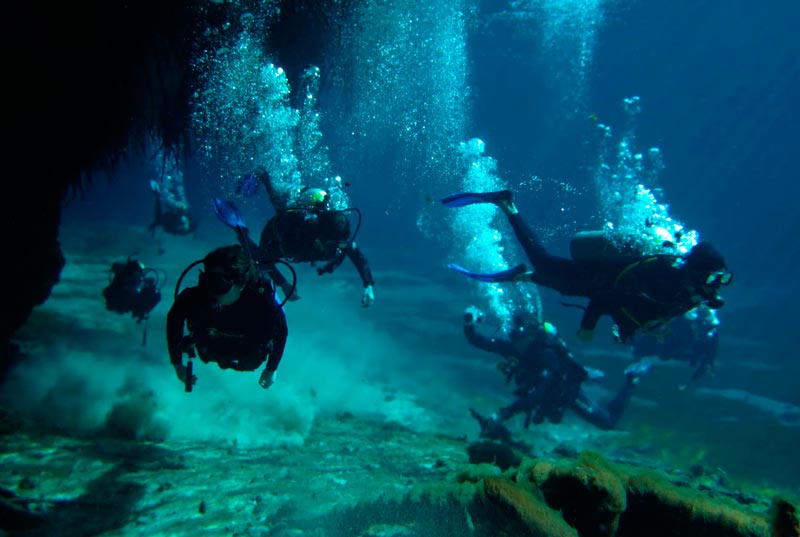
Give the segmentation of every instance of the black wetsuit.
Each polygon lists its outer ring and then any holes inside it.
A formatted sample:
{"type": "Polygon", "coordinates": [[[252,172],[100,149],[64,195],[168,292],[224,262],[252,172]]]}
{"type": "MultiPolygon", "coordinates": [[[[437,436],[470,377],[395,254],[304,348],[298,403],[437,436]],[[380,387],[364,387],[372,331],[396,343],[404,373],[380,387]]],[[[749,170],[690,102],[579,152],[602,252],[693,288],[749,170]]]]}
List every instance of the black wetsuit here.
{"type": "Polygon", "coordinates": [[[277,369],[283,354],[288,332],[285,314],[275,300],[273,292],[269,285],[257,288],[250,286],[246,287],[237,301],[227,306],[217,307],[199,287],[188,288],[181,292],[169,312],[167,319],[167,336],[170,359],[174,365],[182,363],[182,352],[192,345],[199,356],[205,363],[215,362],[223,369],[229,368],[240,371],[254,371],[267,359],[266,370],[273,371],[277,369]],[[184,322],[190,335],[184,338],[184,322]]]}
{"type": "Polygon", "coordinates": [[[357,270],[365,287],[374,285],[372,274],[365,257],[353,240],[347,212],[331,210],[286,209],[278,212],[268,222],[262,231],[256,256],[261,264],[265,266],[276,283],[285,289],[284,280],[273,264],[280,259],[296,262],[326,263],[322,267],[318,267],[318,272],[322,274],[333,271],[346,257],[350,259],[357,270]]]}
{"type": "Polygon", "coordinates": [[[147,318],[150,311],[160,302],[161,294],[154,277],[148,277],[143,267],[138,261],[130,260],[125,263],[115,262],[112,266],[113,280],[103,291],[107,309],[114,312],[121,313],[131,312],[134,318],[140,322],[147,318]]]}
{"type": "Polygon", "coordinates": [[[635,384],[628,378],[619,392],[605,408],[590,400],[580,387],[588,377],[586,370],[574,359],[561,338],[543,333],[537,338],[523,336],[517,341],[488,337],[478,333],[473,324],[465,324],[464,331],[467,340],[476,347],[512,359],[512,366],[506,369],[506,382],[513,378],[516,385],[514,402],[498,411],[498,419],[502,422],[519,413],[526,413],[525,428],[530,422],[541,423],[546,419],[553,423],[560,423],[566,409],[570,409],[591,424],[606,430],[614,428],[629,403],[635,384]]]}
{"type": "Polygon", "coordinates": [[[535,283],[553,289],[566,296],[587,297],[589,301],[581,321],[581,329],[594,330],[601,315],[610,315],[618,328],[618,341],[627,343],[638,330],[650,330],[674,317],[682,315],[712,297],[702,297],[693,292],[694,286],[689,273],[676,266],[677,256],[657,255],[640,258],[636,260],[585,261],[553,256],[546,251],[533,231],[517,213],[509,216],[509,221],[522,247],[533,266],[534,270],[531,280],[535,283]]]}

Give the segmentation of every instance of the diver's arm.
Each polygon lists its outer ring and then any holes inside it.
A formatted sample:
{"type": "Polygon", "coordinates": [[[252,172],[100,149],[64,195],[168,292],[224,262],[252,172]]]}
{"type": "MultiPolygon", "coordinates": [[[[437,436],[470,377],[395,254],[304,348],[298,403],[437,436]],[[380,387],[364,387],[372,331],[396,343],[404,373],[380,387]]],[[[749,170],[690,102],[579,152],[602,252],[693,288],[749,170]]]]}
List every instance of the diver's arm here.
{"type": "Polygon", "coordinates": [[[260,166],[252,173],[262,184],[264,186],[273,207],[276,212],[283,211],[287,208],[290,196],[289,191],[286,189],[277,188],[265,166],[260,166]]]}
{"type": "Polygon", "coordinates": [[[464,334],[469,343],[482,350],[495,353],[504,356],[510,356],[513,352],[513,344],[508,340],[491,337],[491,338],[479,333],[476,328],[474,323],[464,322],[464,334]]]}
{"type": "Polygon", "coordinates": [[[358,247],[356,243],[352,242],[350,246],[347,250],[347,255],[357,270],[365,288],[368,287],[374,286],[374,280],[368,263],[364,255],[358,247]]]}
{"type": "Polygon", "coordinates": [[[580,340],[585,342],[591,340],[600,317],[604,313],[595,299],[591,299],[588,305],[584,311],[584,314],[581,320],[578,336],[580,340]]]}
{"type": "Polygon", "coordinates": [[[168,312],[166,325],[168,349],[170,360],[179,378],[183,380],[185,375],[186,369],[183,364],[182,353],[181,349],[184,331],[184,324],[186,320],[188,308],[186,290],[177,297],[175,302],[168,312]]]}
{"type": "Polygon", "coordinates": [[[367,307],[371,306],[374,302],[374,280],[366,258],[354,241],[347,250],[347,255],[357,270],[362,281],[364,288],[362,296],[362,306],[367,307]]]}
{"type": "MultiPolygon", "coordinates": [[[[283,355],[288,335],[288,330],[286,318],[283,308],[278,308],[275,313],[272,329],[272,350],[269,355],[266,367],[267,371],[276,371],[279,365],[283,355]]],[[[277,308],[277,303],[272,306],[277,308]]]]}

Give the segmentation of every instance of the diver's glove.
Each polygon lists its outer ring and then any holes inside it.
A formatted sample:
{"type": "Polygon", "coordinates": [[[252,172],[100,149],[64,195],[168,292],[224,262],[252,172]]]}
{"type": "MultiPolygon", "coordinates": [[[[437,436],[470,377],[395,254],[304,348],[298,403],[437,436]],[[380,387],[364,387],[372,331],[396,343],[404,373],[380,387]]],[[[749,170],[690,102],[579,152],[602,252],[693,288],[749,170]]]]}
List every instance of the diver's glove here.
{"type": "Polygon", "coordinates": [[[483,320],[483,313],[479,309],[474,306],[470,306],[465,310],[464,317],[464,323],[468,325],[473,325],[479,323],[483,320]]]}
{"type": "Polygon", "coordinates": [[[265,369],[262,373],[259,380],[259,384],[262,388],[267,389],[271,387],[275,382],[277,373],[276,371],[272,371],[265,369]]]}
{"type": "Polygon", "coordinates": [[[364,289],[362,297],[361,303],[363,307],[367,307],[371,306],[374,302],[374,293],[372,285],[367,285],[364,289]]]}

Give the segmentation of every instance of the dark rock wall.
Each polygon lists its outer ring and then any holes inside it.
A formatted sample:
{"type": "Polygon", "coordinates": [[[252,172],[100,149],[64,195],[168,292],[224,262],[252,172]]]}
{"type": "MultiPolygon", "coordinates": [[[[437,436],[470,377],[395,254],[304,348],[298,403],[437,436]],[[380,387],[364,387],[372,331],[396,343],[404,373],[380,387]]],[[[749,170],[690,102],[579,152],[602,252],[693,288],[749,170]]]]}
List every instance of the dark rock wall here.
{"type": "Polygon", "coordinates": [[[1,34],[4,54],[3,174],[6,194],[2,228],[6,270],[0,284],[4,304],[0,333],[3,354],[0,358],[0,379],[17,354],[9,338],[25,323],[33,308],[46,300],[65,262],[57,239],[64,196],[80,193],[91,184],[91,173],[111,169],[117,161],[140,152],[148,135],[157,134],[174,150],[184,150],[187,146],[189,99],[192,84],[190,66],[194,32],[200,11],[188,1],[140,1],[100,0],[96,1],[40,4],[25,2],[12,3],[4,9],[4,30],[1,34]]]}
{"type": "MultiPolygon", "coordinates": [[[[6,270],[0,284],[4,305],[0,331],[0,382],[18,354],[10,338],[25,323],[34,307],[45,302],[65,263],[58,240],[62,204],[67,196],[78,196],[91,185],[94,172],[111,170],[122,159],[140,156],[150,135],[161,139],[169,150],[186,153],[191,151],[190,100],[198,79],[191,62],[201,46],[219,46],[226,35],[232,35],[243,11],[265,8],[267,0],[245,0],[235,3],[189,0],[93,0],[42,4],[17,2],[4,8],[4,29],[2,33],[5,106],[3,116],[2,172],[6,189],[2,228],[6,270]]],[[[311,63],[320,64],[325,46],[335,34],[334,20],[349,2],[333,3],[336,13],[321,0],[280,0],[280,16],[271,19],[269,46],[274,57],[294,77],[311,63]]]]}

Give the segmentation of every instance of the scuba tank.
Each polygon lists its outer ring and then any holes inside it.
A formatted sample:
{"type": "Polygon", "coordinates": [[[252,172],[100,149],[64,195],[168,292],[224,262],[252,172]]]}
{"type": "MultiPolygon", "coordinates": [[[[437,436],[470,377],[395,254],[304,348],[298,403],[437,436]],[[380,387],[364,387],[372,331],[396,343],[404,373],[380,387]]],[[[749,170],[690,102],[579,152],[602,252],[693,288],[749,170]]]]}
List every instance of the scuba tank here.
{"type": "Polygon", "coordinates": [[[614,243],[606,232],[598,230],[596,231],[584,231],[576,233],[571,240],[569,246],[571,258],[579,262],[612,263],[629,263],[635,261],[641,257],[641,253],[637,252],[631,247],[620,246],[614,243]]]}

